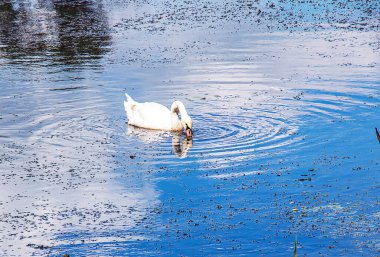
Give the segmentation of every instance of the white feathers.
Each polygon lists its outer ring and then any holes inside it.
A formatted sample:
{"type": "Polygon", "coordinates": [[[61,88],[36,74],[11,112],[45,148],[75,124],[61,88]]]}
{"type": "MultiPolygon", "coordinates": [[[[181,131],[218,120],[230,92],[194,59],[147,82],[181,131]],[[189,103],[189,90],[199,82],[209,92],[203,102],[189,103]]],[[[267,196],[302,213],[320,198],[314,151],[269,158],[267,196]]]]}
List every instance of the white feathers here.
{"type": "Polygon", "coordinates": [[[192,121],[187,112],[182,102],[178,101],[173,102],[170,110],[166,107],[160,104],[152,102],[139,103],[135,101],[126,93],[127,101],[124,101],[124,105],[125,109],[128,119],[128,124],[143,128],[152,129],[172,131],[180,131],[187,128],[192,129],[192,121]],[[180,114],[181,120],[179,117],[180,114]]]}

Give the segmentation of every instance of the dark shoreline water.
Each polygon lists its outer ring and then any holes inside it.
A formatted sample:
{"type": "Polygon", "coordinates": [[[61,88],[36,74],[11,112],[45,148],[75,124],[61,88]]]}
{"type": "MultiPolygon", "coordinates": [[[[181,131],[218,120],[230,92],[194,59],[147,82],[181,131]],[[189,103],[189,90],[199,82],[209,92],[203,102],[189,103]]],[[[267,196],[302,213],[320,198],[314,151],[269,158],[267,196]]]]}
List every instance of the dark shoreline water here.
{"type": "Polygon", "coordinates": [[[121,1],[77,1],[17,2],[0,2],[0,145],[0,256],[101,256],[177,256],[292,256],[295,237],[298,236],[298,256],[376,256],[380,249],[379,226],[379,145],[373,128],[380,127],[379,19],[380,6],[379,2],[295,1],[203,1],[195,3],[184,1],[125,2],[121,1]],[[128,126],[123,107],[124,91],[139,101],[153,101],[169,106],[175,98],[183,101],[194,121],[194,139],[186,140],[182,134],[142,130],[128,126]]]}

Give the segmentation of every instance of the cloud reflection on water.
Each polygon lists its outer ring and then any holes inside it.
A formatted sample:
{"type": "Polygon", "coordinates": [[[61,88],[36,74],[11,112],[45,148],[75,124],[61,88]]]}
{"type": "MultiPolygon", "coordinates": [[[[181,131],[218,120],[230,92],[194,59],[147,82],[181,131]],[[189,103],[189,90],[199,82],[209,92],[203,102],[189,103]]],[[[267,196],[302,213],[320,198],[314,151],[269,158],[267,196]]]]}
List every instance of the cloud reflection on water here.
{"type": "Polygon", "coordinates": [[[104,115],[93,116],[87,111],[82,111],[82,115],[88,117],[81,120],[71,120],[66,117],[61,116],[48,122],[44,121],[40,124],[38,131],[26,139],[18,139],[14,137],[12,141],[2,144],[3,153],[0,160],[2,185],[0,189],[0,229],[2,233],[0,247],[6,256],[18,255],[29,256],[45,247],[63,247],[67,244],[99,243],[106,242],[117,235],[120,241],[126,241],[147,238],[147,235],[132,235],[130,231],[139,227],[142,222],[150,219],[152,211],[159,203],[157,190],[147,174],[141,173],[133,165],[120,167],[116,173],[113,161],[115,153],[107,137],[110,125],[103,119],[104,115]],[[87,124],[95,123],[102,124],[95,130],[87,124]],[[22,153],[22,161],[16,163],[16,158],[22,153]]]}

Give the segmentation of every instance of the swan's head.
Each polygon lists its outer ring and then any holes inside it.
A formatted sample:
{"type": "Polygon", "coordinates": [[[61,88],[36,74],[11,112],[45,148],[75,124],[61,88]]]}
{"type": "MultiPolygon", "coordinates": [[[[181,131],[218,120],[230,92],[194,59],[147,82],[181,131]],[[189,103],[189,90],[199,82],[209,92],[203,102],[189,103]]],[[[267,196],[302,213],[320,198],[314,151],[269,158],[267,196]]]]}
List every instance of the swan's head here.
{"type": "Polygon", "coordinates": [[[175,113],[179,116],[182,127],[185,129],[187,138],[191,138],[192,136],[192,120],[187,113],[186,109],[182,102],[178,101],[174,101],[171,107],[171,111],[175,113]]]}
{"type": "Polygon", "coordinates": [[[183,116],[181,120],[184,130],[185,129],[186,134],[187,138],[191,138],[192,136],[192,120],[187,114],[184,118],[183,116]]]}

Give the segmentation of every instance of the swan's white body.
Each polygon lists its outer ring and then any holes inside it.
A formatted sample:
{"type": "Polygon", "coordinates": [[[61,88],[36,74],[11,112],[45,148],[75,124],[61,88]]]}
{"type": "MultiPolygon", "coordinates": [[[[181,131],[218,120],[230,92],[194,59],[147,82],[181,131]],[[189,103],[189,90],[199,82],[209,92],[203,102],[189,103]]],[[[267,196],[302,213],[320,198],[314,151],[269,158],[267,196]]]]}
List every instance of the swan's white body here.
{"type": "Polygon", "coordinates": [[[139,103],[135,101],[126,93],[127,101],[123,101],[128,120],[128,124],[143,128],[160,130],[173,131],[181,131],[184,129],[191,131],[192,125],[192,121],[187,112],[182,102],[178,101],[174,101],[170,109],[160,104],[152,102],[139,103]]]}

